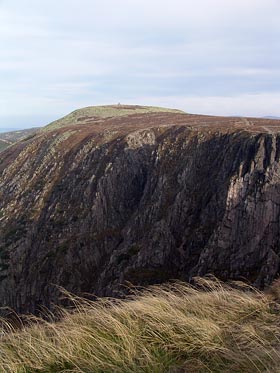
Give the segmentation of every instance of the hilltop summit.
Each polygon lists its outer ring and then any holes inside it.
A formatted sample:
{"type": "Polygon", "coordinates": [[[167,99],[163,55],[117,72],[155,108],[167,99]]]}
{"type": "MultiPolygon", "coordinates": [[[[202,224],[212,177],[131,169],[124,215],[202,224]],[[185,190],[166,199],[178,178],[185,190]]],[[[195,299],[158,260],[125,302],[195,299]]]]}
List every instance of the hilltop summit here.
{"type": "Polygon", "coordinates": [[[148,106],[132,105],[124,105],[119,104],[115,105],[91,106],[79,109],[74,111],[60,119],[57,120],[44,127],[48,130],[70,125],[77,125],[87,124],[96,121],[108,118],[112,118],[123,117],[131,115],[139,114],[162,113],[183,113],[183,111],[175,109],[171,109],[159,107],[148,106]]]}

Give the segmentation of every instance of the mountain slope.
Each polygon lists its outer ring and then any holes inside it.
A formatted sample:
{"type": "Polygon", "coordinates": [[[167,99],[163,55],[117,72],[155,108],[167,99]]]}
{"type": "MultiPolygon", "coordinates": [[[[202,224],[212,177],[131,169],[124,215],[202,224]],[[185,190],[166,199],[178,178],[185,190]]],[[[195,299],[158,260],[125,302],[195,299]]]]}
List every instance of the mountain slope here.
{"type": "Polygon", "coordinates": [[[15,131],[0,133],[0,152],[4,150],[11,145],[17,142],[18,141],[20,141],[29,136],[33,135],[39,129],[37,128],[30,128],[32,129],[27,129],[15,131]]]}
{"type": "Polygon", "coordinates": [[[2,153],[0,169],[0,297],[2,305],[11,306],[21,312],[36,312],[42,304],[48,307],[58,300],[59,292],[53,284],[58,284],[73,292],[92,292],[98,295],[119,295],[124,289],[121,284],[143,285],[163,282],[171,278],[190,280],[194,276],[212,273],[223,279],[237,279],[244,278],[261,287],[271,282],[279,272],[279,239],[280,187],[279,183],[280,121],[249,118],[229,118],[191,115],[179,112],[160,111],[94,119],[81,125],[83,119],[71,124],[55,126],[13,146],[2,153]]]}
{"type": "Polygon", "coordinates": [[[4,150],[9,146],[11,145],[11,143],[5,140],[0,139],[0,152],[4,150]]]}

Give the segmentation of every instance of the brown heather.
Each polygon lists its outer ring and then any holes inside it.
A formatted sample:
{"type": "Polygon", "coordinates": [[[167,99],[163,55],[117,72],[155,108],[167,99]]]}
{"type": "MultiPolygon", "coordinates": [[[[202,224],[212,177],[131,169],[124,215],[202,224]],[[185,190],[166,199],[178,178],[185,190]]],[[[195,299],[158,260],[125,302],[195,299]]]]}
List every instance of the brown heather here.
{"type": "Polygon", "coordinates": [[[60,310],[61,322],[52,322],[33,319],[31,325],[22,327],[19,332],[6,325],[0,342],[0,371],[10,373],[45,372],[134,372],[172,373],[192,372],[280,372],[280,308],[277,302],[279,291],[279,284],[274,284],[269,292],[264,293],[241,284],[225,285],[216,280],[206,280],[198,279],[198,289],[182,283],[177,283],[151,287],[126,300],[100,299],[94,302],[72,297],[76,311],[60,310]]]}

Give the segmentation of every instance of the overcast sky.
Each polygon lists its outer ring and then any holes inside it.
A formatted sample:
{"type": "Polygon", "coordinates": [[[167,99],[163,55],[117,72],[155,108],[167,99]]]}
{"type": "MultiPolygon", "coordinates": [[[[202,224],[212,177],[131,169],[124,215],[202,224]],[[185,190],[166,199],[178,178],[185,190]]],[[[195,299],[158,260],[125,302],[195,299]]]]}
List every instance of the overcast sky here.
{"type": "Polygon", "coordinates": [[[280,116],[280,0],[274,0],[52,0],[0,0],[0,128],[27,127],[45,124],[73,110],[84,106],[116,103],[154,105],[179,108],[192,113],[259,116],[271,115],[280,116]]]}

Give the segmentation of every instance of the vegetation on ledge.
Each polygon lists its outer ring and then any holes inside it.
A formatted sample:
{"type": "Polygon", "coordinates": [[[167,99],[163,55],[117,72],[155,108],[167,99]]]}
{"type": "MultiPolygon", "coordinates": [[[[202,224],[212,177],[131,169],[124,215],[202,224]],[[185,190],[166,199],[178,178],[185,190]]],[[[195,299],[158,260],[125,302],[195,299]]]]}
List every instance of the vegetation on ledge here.
{"type": "Polygon", "coordinates": [[[200,291],[185,284],[179,283],[152,287],[126,300],[101,299],[95,302],[72,298],[75,304],[75,311],[60,310],[62,317],[61,322],[33,321],[31,326],[25,326],[19,331],[8,330],[6,324],[0,343],[0,368],[2,372],[115,372],[159,372],[278,372],[280,364],[280,307],[273,296],[279,292],[279,285],[274,285],[269,295],[240,284],[235,284],[231,287],[214,280],[204,280],[198,279],[200,291]]]}

